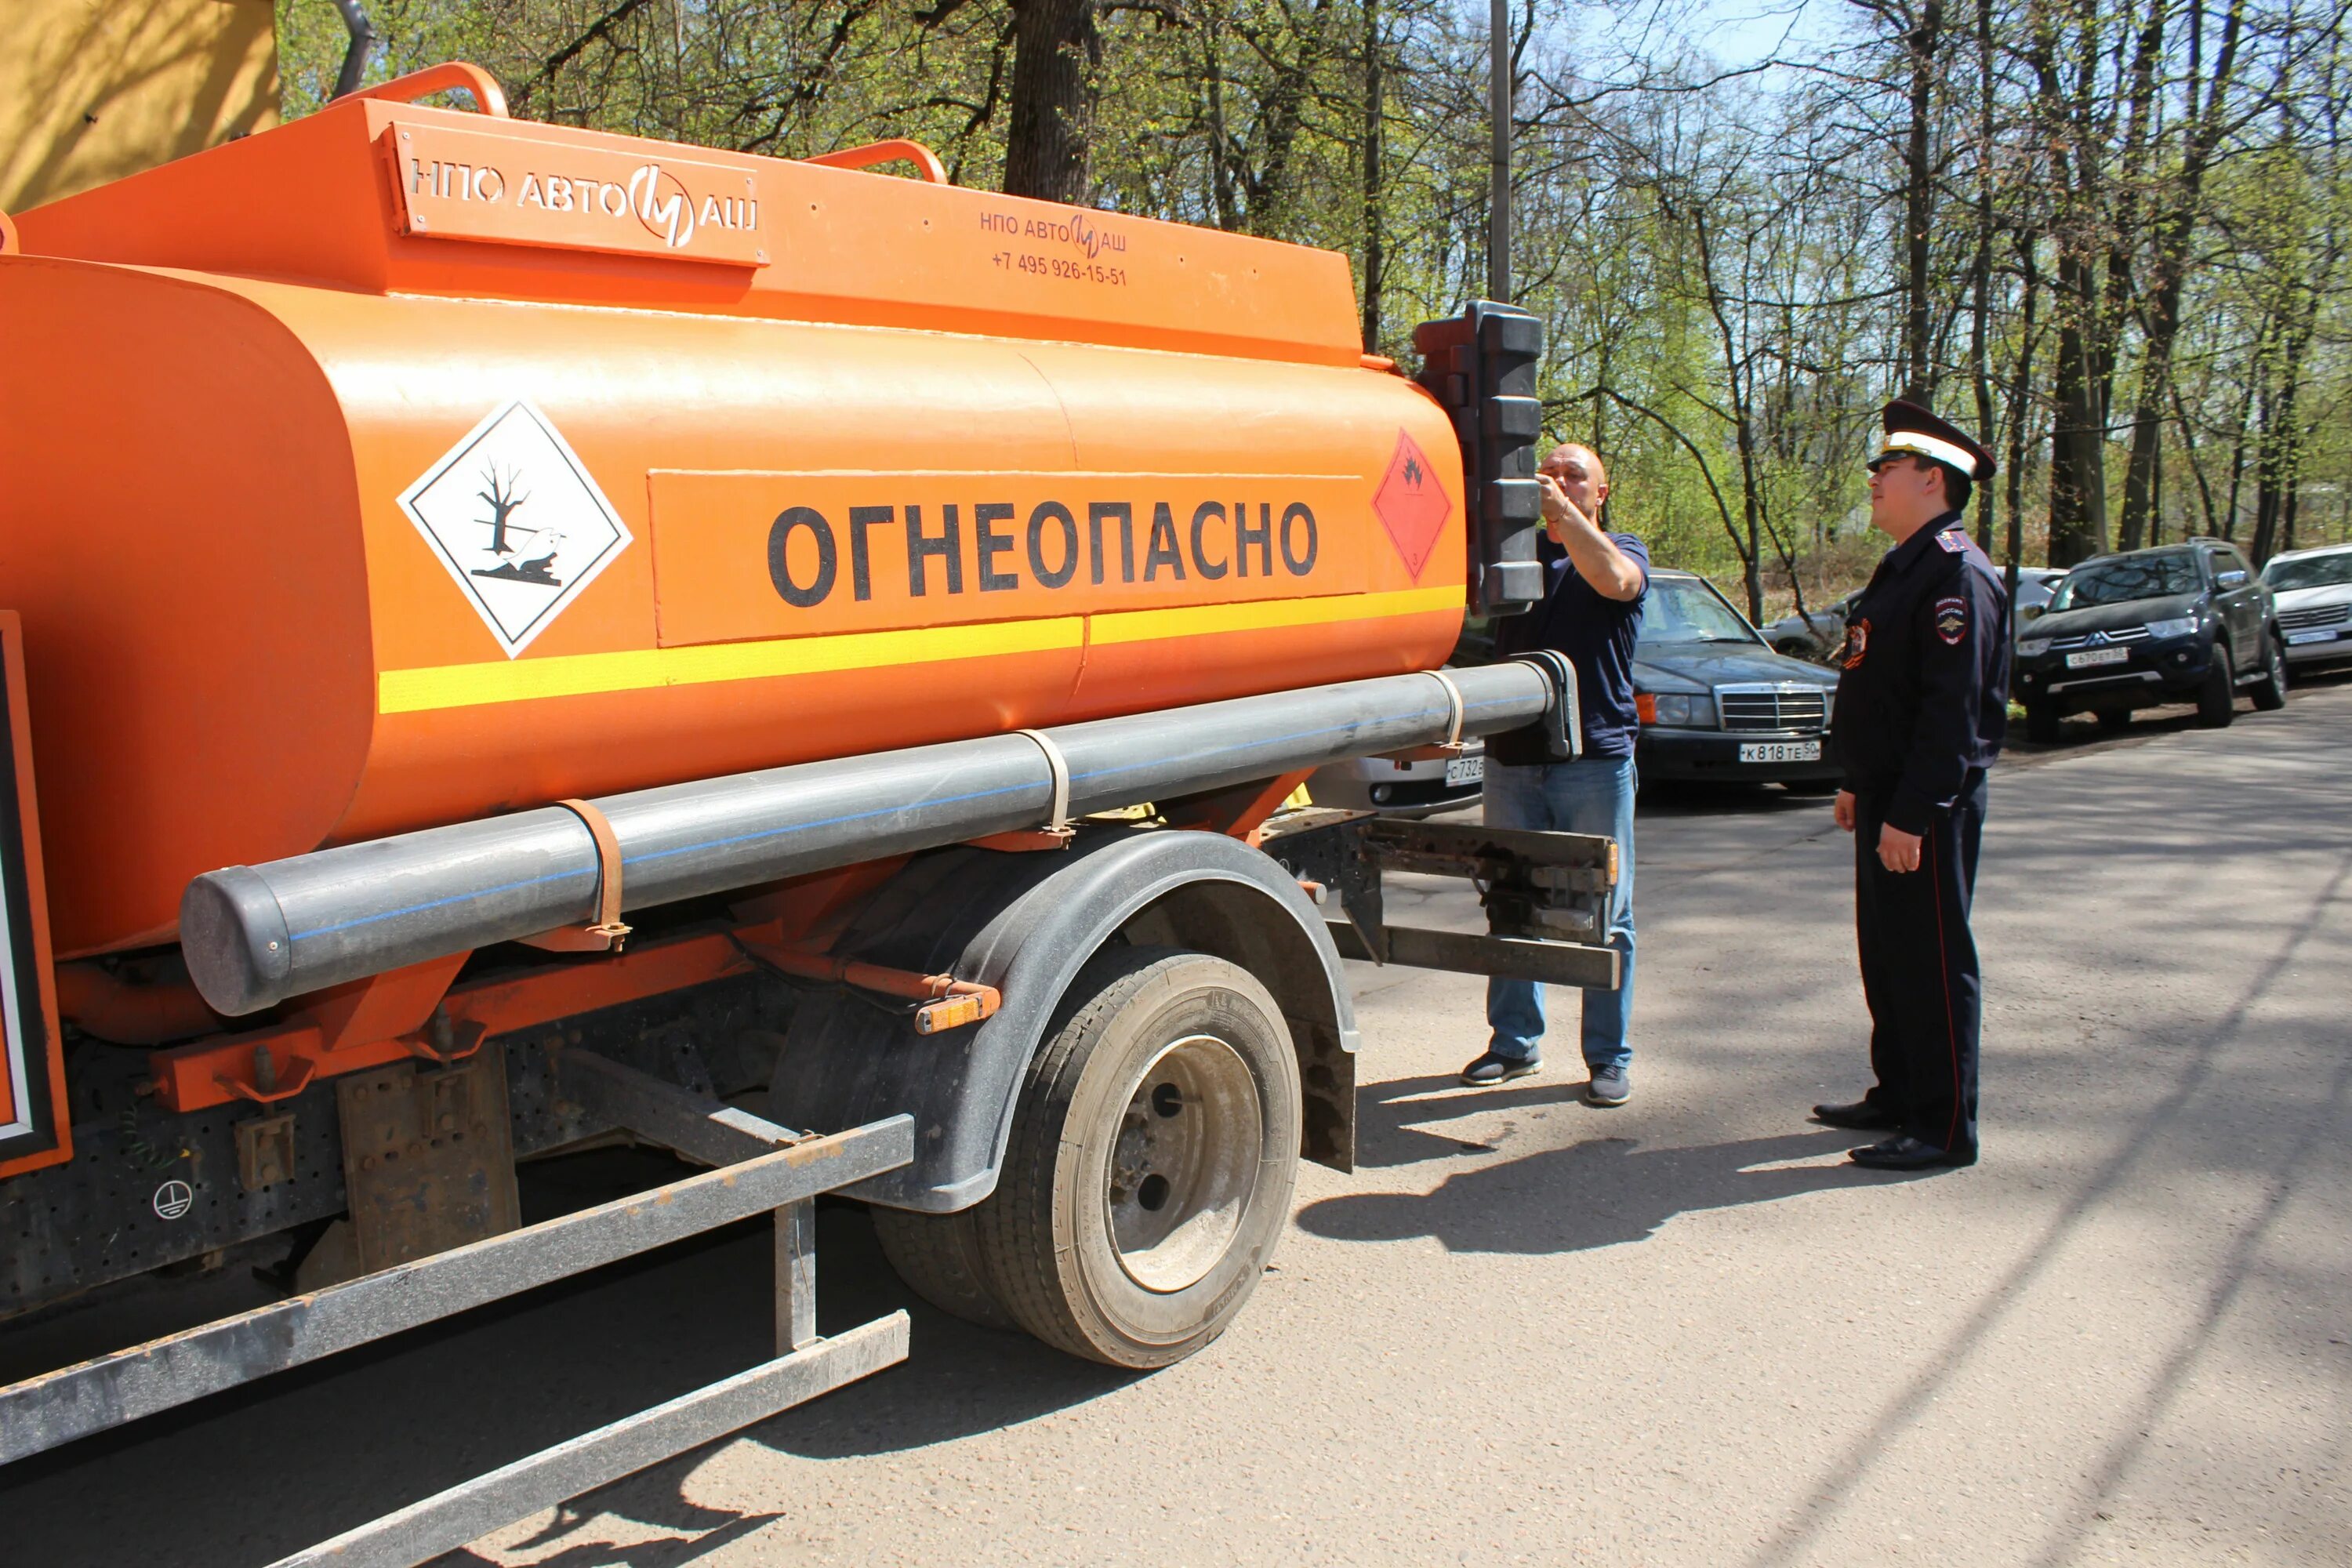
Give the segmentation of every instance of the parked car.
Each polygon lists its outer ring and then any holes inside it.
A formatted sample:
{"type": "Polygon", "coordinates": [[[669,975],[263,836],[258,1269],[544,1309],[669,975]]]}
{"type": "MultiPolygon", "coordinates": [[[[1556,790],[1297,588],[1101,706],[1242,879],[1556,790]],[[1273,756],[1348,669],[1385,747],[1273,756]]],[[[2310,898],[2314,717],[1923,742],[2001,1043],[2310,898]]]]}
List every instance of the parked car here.
{"type": "Polygon", "coordinates": [[[2266,564],[2262,578],[2275,595],[2277,620],[2283,638],[2285,658],[2291,671],[2303,671],[2321,665],[2352,660],[2352,543],[2280,553],[2266,564]]]}
{"type": "Polygon", "coordinates": [[[2076,566],[2062,583],[2048,609],[2019,641],[2012,692],[2026,707],[2028,737],[2044,742],[2056,739],[2060,719],[2068,712],[2091,711],[2104,726],[2121,727],[2137,708],[2194,700],[2200,723],[2216,728],[2231,722],[2236,696],[2245,690],[2261,710],[2284,706],[2286,684],[2284,655],[2272,587],[2254,576],[2233,544],[2202,538],[2182,543],[2101,557],[2076,566]]]}
{"type": "Polygon", "coordinates": [[[1762,638],[1775,651],[1790,657],[1826,661],[1843,644],[1849,615],[1862,590],[1857,588],[1825,606],[1809,608],[1802,616],[1794,612],[1760,628],[1762,638]]]}
{"type": "MultiPolygon", "coordinates": [[[[1852,607],[1863,590],[1856,589],[1822,608],[1809,610],[1803,616],[1792,613],[1761,628],[1764,640],[1779,653],[1827,663],[1843,645],[1852,607]]],[[[2012,626],[2021,626],[2044,611],[2066,572],[2058,568],[2021,566],[2013,599],[2012,626]]]]}
{"type": "Polygon", "coordinates": [[[2068,574],[2064,569],[2020,566],[2012,602],[2012,627],[2020,627],[2046,612],[2058,586],[2068,574]]]}
{"type": "Polygon", "coordinates": [[[1841,773],[1823,753],[1837,673],[1773,651],[1736,607],[1703,578],[1688,573],[1654,569],[1634,665],[1636,700],[1643,724],[1637,742],[1637,764],[1643,780],[1709,780],[1781,784],[1797,793],[1835,789],[1841,773]]]}
{"type": "Polygon", "coordinates": [[[1471,804],[1481,797],[1485,765],[1485,741],[1474,738],[1465,742],[1460,754],[1449,758],[1401,762],[1376,756],[1327,765],[1310,775],[1306,787],[1314,805],[1379,811],[1392,816],[1418,817],[1471,804]]]}

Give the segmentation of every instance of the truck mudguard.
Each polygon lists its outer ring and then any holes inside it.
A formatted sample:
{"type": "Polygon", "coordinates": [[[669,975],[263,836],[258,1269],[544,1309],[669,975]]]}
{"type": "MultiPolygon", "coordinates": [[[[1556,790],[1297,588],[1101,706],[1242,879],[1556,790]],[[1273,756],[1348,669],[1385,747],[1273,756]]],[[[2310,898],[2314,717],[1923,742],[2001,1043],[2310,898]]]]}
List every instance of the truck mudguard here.
{"type": "Polygon", "coordinates": [[[918,1035],[910,1013],[841,989],[811,993],[792,1023],[772,1079],[771,1114],[789,1126],[820,1129],[855,1125],[905,1110],[916,1119],[913,1163],[845,1189],[846,1195],[919,1212],[954,1213],[993,1192],[1024,1068],[1061,1017],[1068,987],[1085,962],[1106,942],[1119,939],[1191,948],[1234,960],[1268,984],[1289,1023],[1300,1060],[1307,1119],[1305,1155],[1344,1170],[1352,1167],[1357,1029],[1337,953],[1314,905],[1275,861],[1234,838],[1198,831],[1090,829],[1066,852],[1001,853],[965,847],[917,858],[872,899],[833,951],[871,962],[992,984],[1003,994],[1002,1010],[975,1029],[918,1035]]]}

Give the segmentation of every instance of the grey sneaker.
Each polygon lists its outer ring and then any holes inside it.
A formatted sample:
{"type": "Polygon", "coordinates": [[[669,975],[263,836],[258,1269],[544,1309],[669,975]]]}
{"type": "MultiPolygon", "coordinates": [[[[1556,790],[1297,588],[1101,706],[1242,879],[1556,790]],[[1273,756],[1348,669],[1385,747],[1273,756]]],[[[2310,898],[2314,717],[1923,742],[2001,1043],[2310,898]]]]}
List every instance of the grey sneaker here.
{"type": "Polygon", "coordinates": [[[1515,1058],[1501,1056],[1490,1050],[1467,1064],[1459,1076],[1464,1084],[1474,1087],[1491,1087],[1540,1071],[1540,1061],[1535,1058],[1515,1058]]]}
{"type": "Polygon", "coordinates": [[[1588,1094],[1591,1104],[1602,1107],[1614,1107],[1625,1104],[1630,1097],[1629,1071],[1623,1067],[1592,1068],[1588,1094]]]}

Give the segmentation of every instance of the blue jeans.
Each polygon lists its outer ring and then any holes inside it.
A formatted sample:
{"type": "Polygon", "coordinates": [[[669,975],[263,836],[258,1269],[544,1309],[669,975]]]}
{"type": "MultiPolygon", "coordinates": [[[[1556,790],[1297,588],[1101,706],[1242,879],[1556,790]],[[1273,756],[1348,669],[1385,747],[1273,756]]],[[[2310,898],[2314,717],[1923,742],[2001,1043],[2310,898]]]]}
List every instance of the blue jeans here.
{"type": "MultiPolygon", "coordinates": [[[[1633,991],[1635,936],[1633,917],[1635,763],[1627,757],[1586,759],[1540,765],[1487,764],[1484,791],[1484,821],[1490,826],[1561,831],[1612,837],[1619,847],[1619,878],[1608,901],[1608,943],[1622,953],[1619,990],[1583,992],[1581,1041],[1583,1057],[1591,1068],[1624,1068],[1633,1055],[1627,1038],[1633,991]]],[[[1490,1051],[1517,1061],[1537,1057],[1546,1023],[1542,987],[1532,981],[1496,978],[1488,981],[1487,1016],[1492,1030],[1490,1051]]]]}

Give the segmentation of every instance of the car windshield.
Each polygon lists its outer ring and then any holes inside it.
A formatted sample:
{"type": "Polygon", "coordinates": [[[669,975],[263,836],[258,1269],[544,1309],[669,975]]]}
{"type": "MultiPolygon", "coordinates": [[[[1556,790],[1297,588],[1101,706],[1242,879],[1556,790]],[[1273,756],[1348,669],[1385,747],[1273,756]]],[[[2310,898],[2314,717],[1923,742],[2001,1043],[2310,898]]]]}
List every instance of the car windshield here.
{"type": "Polygon", "coordinates": [[[2273,560],[2264,570],[2263,578],[2273,589],[2283,591],[2352,584],[2352,550],[2311,557],[2273,560]]]}
{"type": "Polygon", "coordinates": [[[2186,552],[2121,558],[2079,567],[2063,579],[2050,606],[2052,612],[2132,602],[2195,592],[2200,585],[2193,558],[2186,552]]]}
{"type": "Polygon", "coordinates": [[[1759,639],[1744,619],[1706,584],[1691,578],[1653,578],[1643,614],[1639,640],[1642,644],[1663,643],[1722,642],[1752,643],[1759,639]]]}

